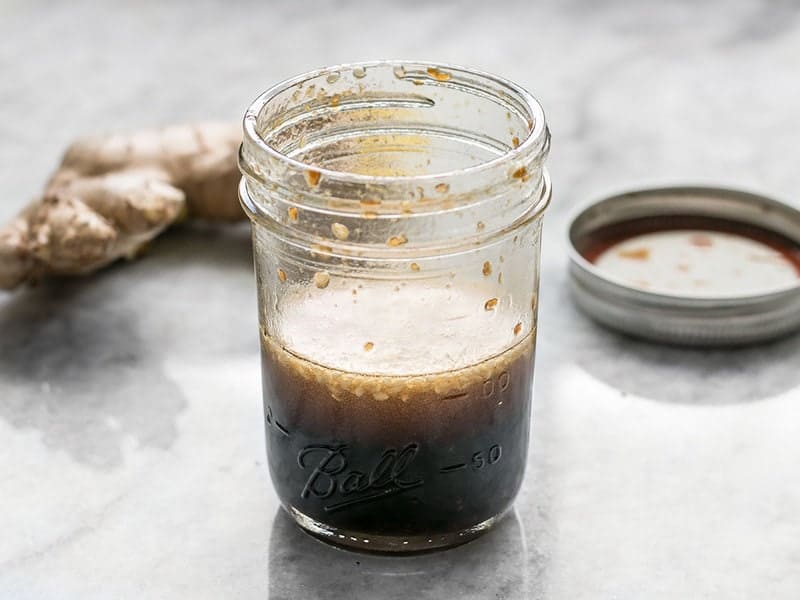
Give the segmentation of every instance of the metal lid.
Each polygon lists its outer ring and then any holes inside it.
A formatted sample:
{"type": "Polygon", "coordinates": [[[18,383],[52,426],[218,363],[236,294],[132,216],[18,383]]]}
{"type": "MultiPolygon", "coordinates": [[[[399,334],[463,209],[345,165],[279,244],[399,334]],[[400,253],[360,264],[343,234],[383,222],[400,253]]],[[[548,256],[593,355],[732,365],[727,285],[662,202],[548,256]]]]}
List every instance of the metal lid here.
{"type": "Polygon", "coordinates": [[[739,345],[767,340],[800,329],[800,211],[778,201],[759,195],[735,190],[701,187],[675,187],[636,191],[609,197],[579,210],[569,227],[571,283],[574,297],[579,307],[598,322],[635,336],[668,343],[697,346],[739,345]]]}

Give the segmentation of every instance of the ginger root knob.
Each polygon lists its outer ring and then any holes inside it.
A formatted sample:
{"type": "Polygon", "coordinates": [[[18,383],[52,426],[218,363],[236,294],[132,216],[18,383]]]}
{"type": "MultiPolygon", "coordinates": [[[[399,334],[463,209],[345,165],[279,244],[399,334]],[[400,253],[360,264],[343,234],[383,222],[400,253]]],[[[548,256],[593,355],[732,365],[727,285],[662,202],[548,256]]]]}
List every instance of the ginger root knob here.
{"type": "Polygon", "coordinates": [[[46,274],[67,275],[89,273],[123,257],[132,257],[148,242],[183,215],[212,220],[230,221],[245,218],[238,203],[236,189],[239,178],[236,156],[241,139],[240,128],[233,124],[206,123],[81,139],[67,149],[61,165],[51,178],[42,196],[27,207],[11,222],[0,229],[0,289],[10,289],[46,274]]]}

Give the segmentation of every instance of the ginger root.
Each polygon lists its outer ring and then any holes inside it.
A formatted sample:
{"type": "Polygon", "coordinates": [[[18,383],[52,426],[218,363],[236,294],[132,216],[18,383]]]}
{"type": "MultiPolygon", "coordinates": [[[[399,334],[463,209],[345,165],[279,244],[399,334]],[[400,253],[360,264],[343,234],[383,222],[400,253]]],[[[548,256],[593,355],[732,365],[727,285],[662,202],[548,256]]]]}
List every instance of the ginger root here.
{"type": "Polygon", "coordinates": [[[11,223],[0,229],[0,289],[9,289],[47,274],[66,275],[90,273],[122,257],[133,257],[148,242],[184,215],[211,220],[233,221],[244,218],[236,193],[239,176],[236,158],[242,130],[235,124],[205,123],[82,139],[72,144],[66,152],[60,166],[48,183],[42,196],[25,208],[11,223]]]}

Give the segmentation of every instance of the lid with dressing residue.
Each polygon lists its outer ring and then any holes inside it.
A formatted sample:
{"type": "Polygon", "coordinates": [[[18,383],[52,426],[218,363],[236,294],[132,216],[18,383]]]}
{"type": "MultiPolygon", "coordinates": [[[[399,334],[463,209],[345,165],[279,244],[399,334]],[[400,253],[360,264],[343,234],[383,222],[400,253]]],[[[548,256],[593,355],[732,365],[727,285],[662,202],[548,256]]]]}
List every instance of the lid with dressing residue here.
{"type": "Polygon", "coordinates": [[[635,191],[607,198],[583,208],[571,222],[569,231],[572,290],[579,308],[601,323],[635,336],[663,342],[696,346],[739,345],[767,340],[800,329],[800,212],[788,205],[757,194],[711,187],[675,187],[635,191]]]}

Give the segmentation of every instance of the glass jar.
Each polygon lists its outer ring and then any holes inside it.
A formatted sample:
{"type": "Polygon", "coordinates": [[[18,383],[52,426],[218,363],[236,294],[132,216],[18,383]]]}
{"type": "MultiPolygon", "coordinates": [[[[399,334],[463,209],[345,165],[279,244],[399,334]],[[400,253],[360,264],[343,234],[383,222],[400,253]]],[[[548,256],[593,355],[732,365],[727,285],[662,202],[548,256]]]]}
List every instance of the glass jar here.
{"type": "Polygon", "coordinates": [[[542,216],[550,198],[550,183],[543,166],[550,142],[542,108],[526,90],[494,76],[439,64],[388,61],[334,67],[306,74],[275,86],[257,98],[245,115],[240,167],[244,175],[240,190],[241,203],[252,220],[263,362],[263,390],[269,469],[282,504],[304,529],[334,543],[376,551],[414,551],[462,543],[490,527],[511,506],[523,476],[528,447],[542,216]]]}

